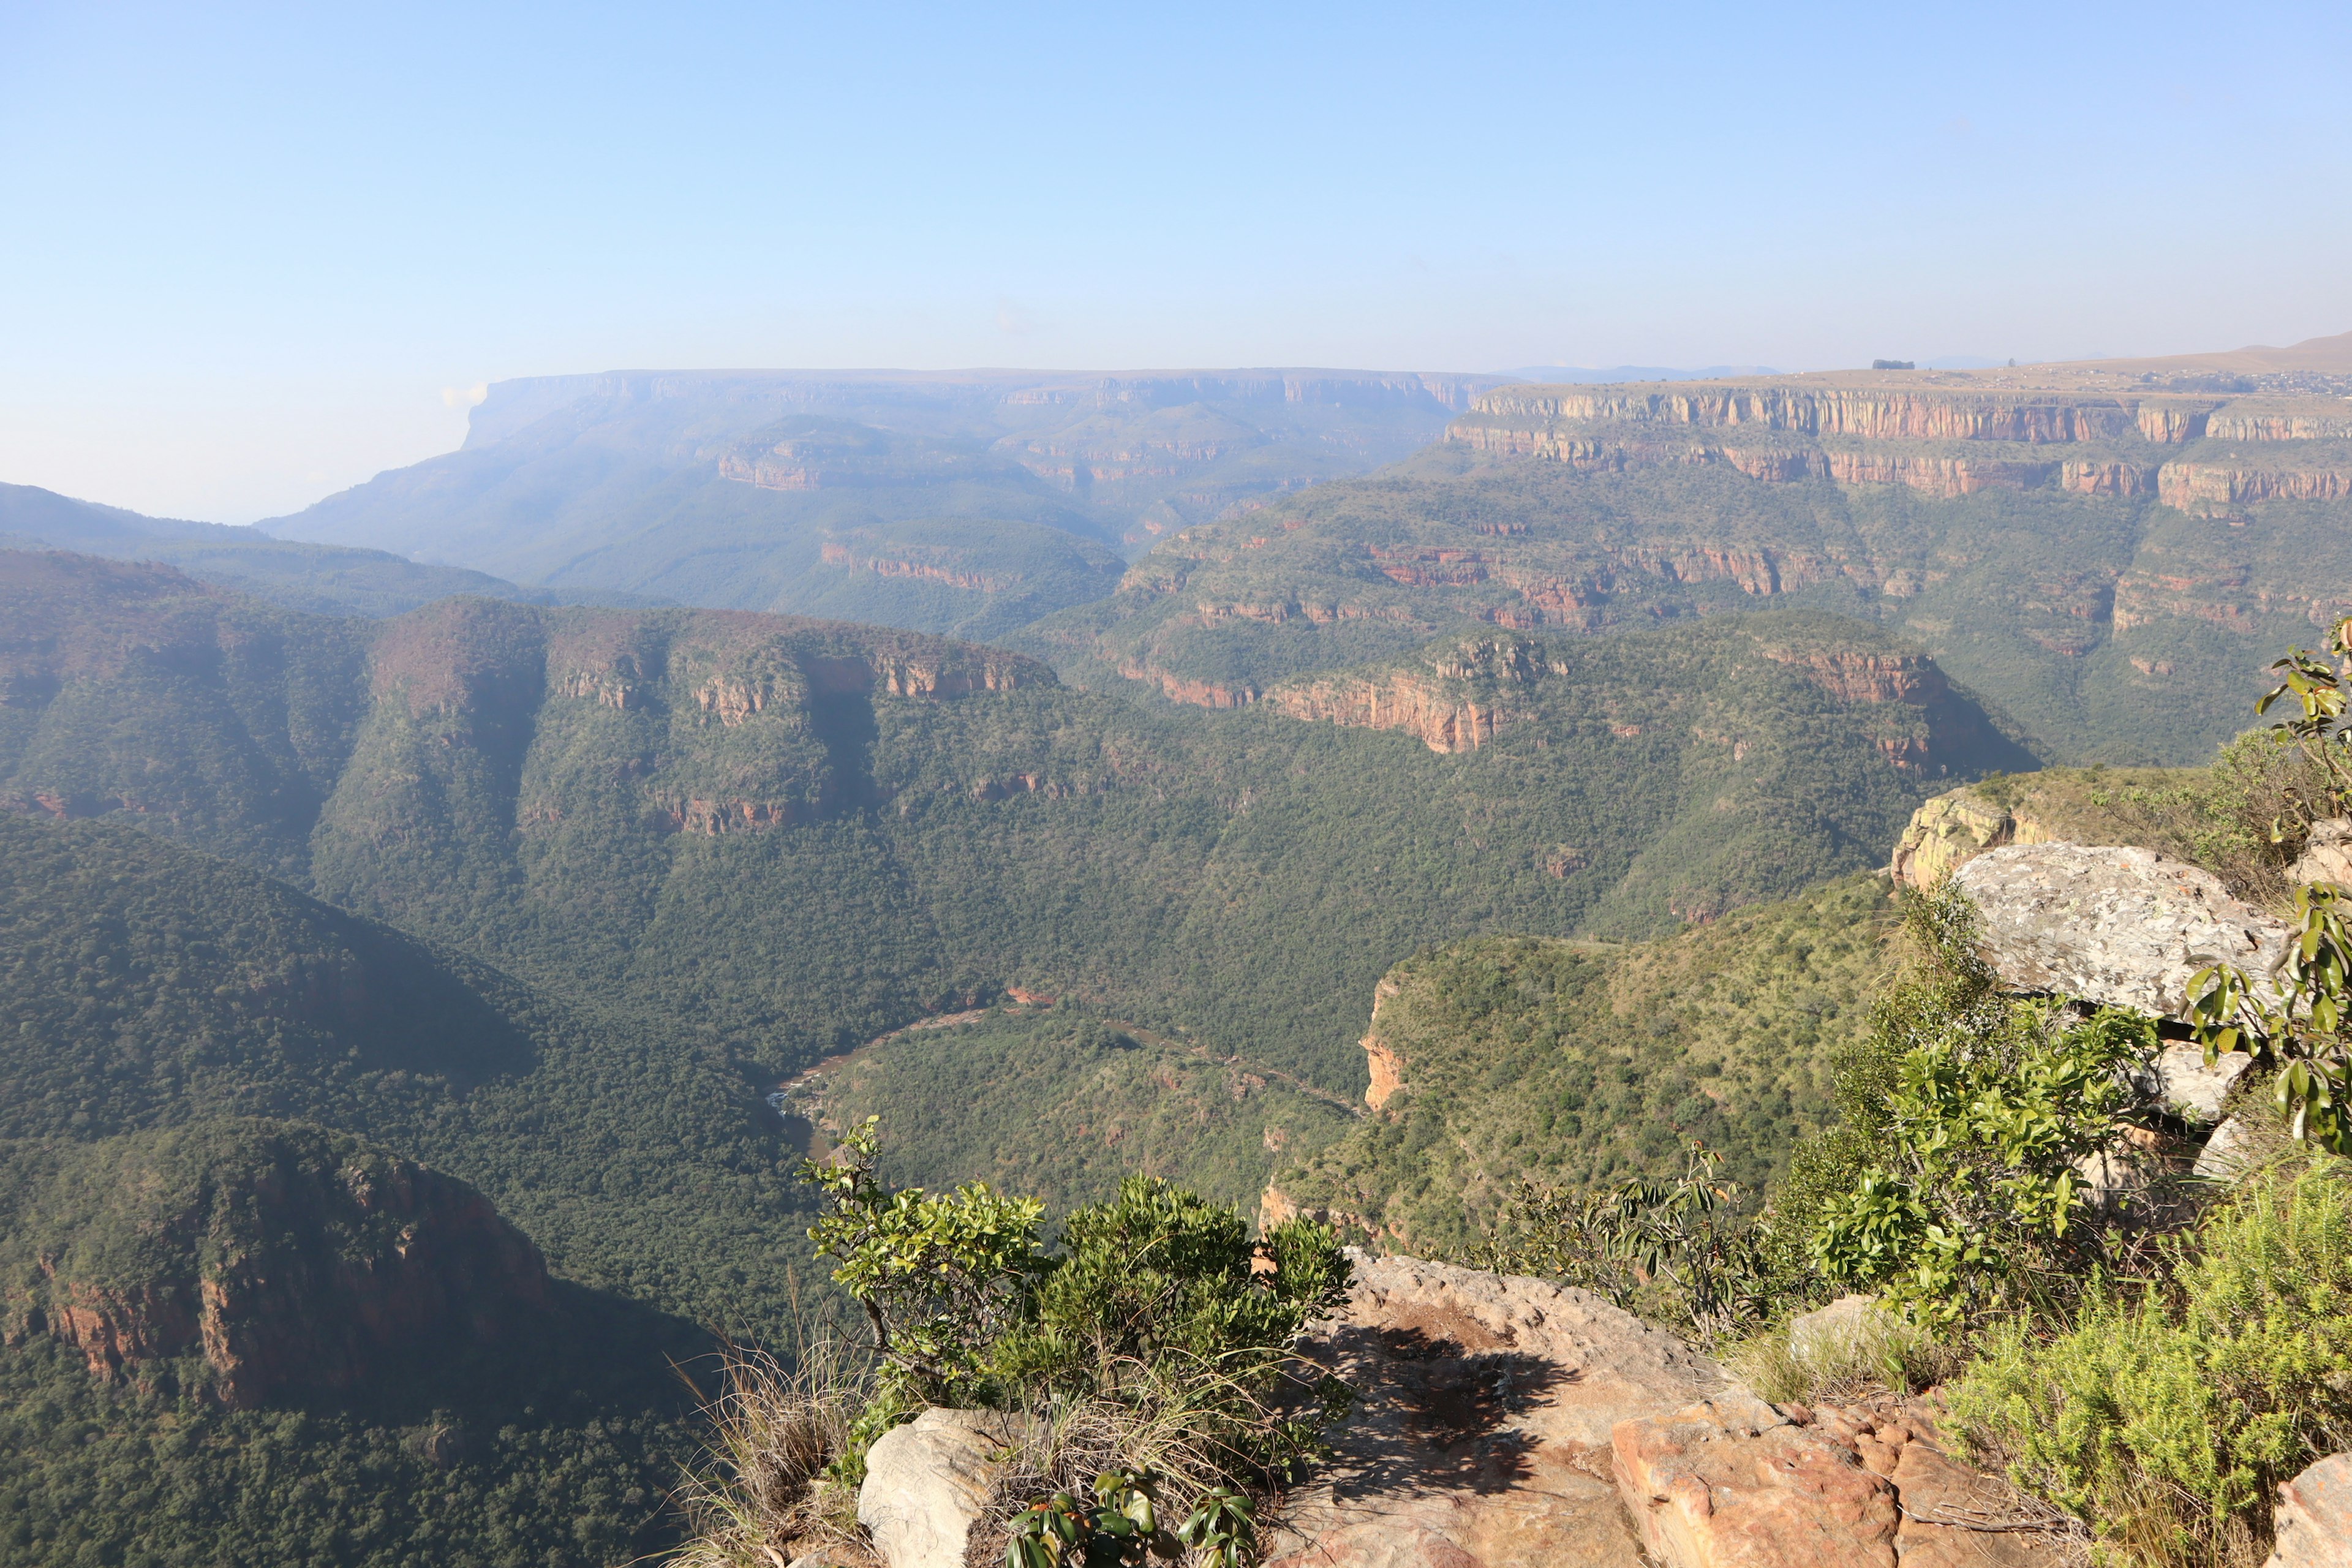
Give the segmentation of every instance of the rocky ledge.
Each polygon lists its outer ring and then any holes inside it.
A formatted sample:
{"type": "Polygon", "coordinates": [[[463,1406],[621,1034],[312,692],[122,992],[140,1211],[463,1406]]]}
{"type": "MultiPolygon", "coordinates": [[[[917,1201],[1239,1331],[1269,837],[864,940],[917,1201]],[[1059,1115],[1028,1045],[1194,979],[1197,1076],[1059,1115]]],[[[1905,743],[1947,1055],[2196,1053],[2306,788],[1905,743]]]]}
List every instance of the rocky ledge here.
{"type": "MultiPolygon", "coordinates": [[[[2022,1501],[1947,1450],[1934,1402],[1885,1395],[1835,1408],[1767,1405],[1696,1348],[1580,1289],[1404,1258],[1357,1255],[1349,1300],[1305,1347],[1307,1355],[1348,1379],[1361,1399],[1335,1438],[1332,1460],[1286,1503],[1264,1542],[1266,1568],[2053,1568],[2077,1549],[2066,1521],[2022,1501]]],[[[888,1568],[959,1568],[1014,1436],[998,1415],[933,1410],[875,1445],[858,1510],[888,1568]]]]}

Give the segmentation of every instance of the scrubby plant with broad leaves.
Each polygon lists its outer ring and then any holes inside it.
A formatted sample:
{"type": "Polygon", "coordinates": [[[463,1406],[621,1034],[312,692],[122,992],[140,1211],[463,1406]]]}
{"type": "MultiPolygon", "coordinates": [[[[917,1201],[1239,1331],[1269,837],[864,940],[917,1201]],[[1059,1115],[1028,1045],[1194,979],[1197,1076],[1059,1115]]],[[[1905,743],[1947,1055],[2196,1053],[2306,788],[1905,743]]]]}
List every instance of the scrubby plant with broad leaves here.
{"type": "Polygon", "coordinates": [[[2295,929],[2284,964],[2270,974],[2255,977],[2235,965],[2218,964],[2200,971],[2190,980],[2190,1015],[2210,1066],[2224,1052],[2244,1050],[2271,1075],[2271,1100],[2293,1136],[2340,1155],[2352,1155],[2352,902],[2340,889],[2324,884],[2298,889],[2295,929]]]}
{"type": "Polygon", "coordinates": [[[1978,952],[1975,911],[1963,894],[1949,887],[1910,898],[1905,921],[1916,963],[1875,1005],[1872,1038],[1844,1067],[1842,1127],[1795,1159],[1773,1215],[1784,1258],[1832,1288],[1875,1291],[1924,1322],[1948,1328],[2031,1305],[2053,1306],[2071,1299],[2108,1252],[2107,1232],[2116,1215],[2092,1204],[2081,1169],[2091,1157],[2114,1154],[2123,1147],[2132,1108],[2130,1073],[2152,1055],[2158,1042],[2152,1021],[2111,1008],[2086,1016],[2063,1000],[2004,997],[1978,952]]]}
{"type": "MultiPolygon", "coordinates": [[[[2337,1154],[2352,1154],[2352,903],[2336,886],[2319,883],[2296,889],[2294,938],[2283,967],[2259,978],[2226,963],[2203,969],[2190,980],[2190,1016],[2210,1063],[2231,1049],[2245,1049],[2261,1068],[2271,1069],[2273,1100],[2296,1141],[2307,1141],[2337,1154]]],[[[2283,679],[2257,702],[2258,713],[2292,700],[2295,711],[2272,727],[2276,735],[2298,747],[2324,786],[2271,822],[2268,837],[2275,843],[2307,833],[2315,808],[2340,818],[2352,805],[2352,616],[2331,626],[2327,658],[2298,647],[2273,665],[2283,679]]]]}
{"type": "Polygon", "coordinates": [[[954,1404],[981,1391],[987,1348],[1027,1311],[1030,1291],[1047,1266],[1036,1235],[1044,1205],[1034,1199],[1008,1197],[976,1181],[939,1194],[918,1188],[889,1190],[878,1180],[879,1118],[870,1118],[845,1135],[830,1162],[803,1161],[800,1173],[824,1196],[825,1209],[809,1231],[821,1257],[836,1260],[833,1279],[864,1307],[890,1393],[922,1403],[954,1404]]]}
{"type": "Polygon", "coordinates": [[[1071,1213],[1056,1251],[1047,1252],[1036,1234],[1043,1205],[971,1183],[944,1194],[887,1189],[878,1178],[879,1131],[873,1119],[850,1131],[831,1162],[803,1164],[827,1204],[810,1236],[836,1265],[832,1278],[866,1309],[880,1372],[876,1395],[852,1426],[833,1473],[845,1481],[862,1474],[864,1447],[927,1403],[985,1405],[1030,1413],[1038,1452],[1011,1455],[1013,1472],[1045,1496],[1007,1521],[1010,1568],[1133,1563],[1152,1545],[1234,1568],[1255,1552],[1253,1489],[1273,1486],[1320,1449],[1322,1434],[1349,1401],[1345,1386],[1296,1352],[1299,1335],[1345,1297],[1350,1268],[1328,1226],[1293,1219],[1253,1240],[1241,1215],[1155,1176],[1129,1175],[1112,1199],[1071,1213]],[[1085,1461],[1097,1474],[1095,1503],[1076,1500],[1085,1461]],[[1157,1523],[1163,1499],[1185,1521],[1171,1532],[1157,1523]]]}

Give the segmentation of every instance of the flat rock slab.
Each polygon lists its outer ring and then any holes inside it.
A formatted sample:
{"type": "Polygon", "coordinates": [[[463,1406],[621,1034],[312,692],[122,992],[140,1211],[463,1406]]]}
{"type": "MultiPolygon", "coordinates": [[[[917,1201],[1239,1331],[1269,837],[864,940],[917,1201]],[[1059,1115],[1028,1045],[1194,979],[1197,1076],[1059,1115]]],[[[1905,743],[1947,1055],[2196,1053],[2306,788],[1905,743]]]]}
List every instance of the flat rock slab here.
{"type": "Polygon", "coordinates": [[[1269,1568],[1642,1568],[1641,1539],[1610,1478],[1610,1433],[1619,1423],[1712,1398],[1771,1417],[1769,1408],[1739,1392],[1719,1366],[1675,1336],[1649,1327],[1587,1291],[1402,1258],[1372,1259],[1358,1252],[1350,1300],[1307,1349],[1360,1392],[1361,1403],[1335,1437],[1336,1461],[1289,1503],[1282,1528],[1266,1542],[1269,1568]]]}
{"type": "Polygon", "coordinates": [[[2210,872],[2144,848],[2046,843],[1993,848],[1960,865],[1950,880],[1972,898],[1981,916],[1984,956],[2006,985],[2020,991],[2058,993],[2158,1016],[2183,1016],[2190,977],[2218,962],[2234,964],[2259,981],[2284,960],[2289,936],[2287,924],[2233,897],[2210,872]]]}
{"type": "Polygon", "coordinates": [[[2282,1486],[2275,1513],[2275,1548],[2266,1568],[2352,1568],[2352,1453],[2340,1453],[2320,1460],[2282,1486]]]}
{"type": "Polygon", "coordinates": [[[2073,1557],[2072,1542],[2056,1518],[2024,1512],[2005,1487],[1945,1454],[1930,1405],[1887,1396],[1862,1406],[1756,1411],[1753,1405],[1696,1405],[1670,1415],[1622,1422],[1613,1434],[1613,1471],[1627,1510],[1637,1519],[1650,1557],[1668,1568],[2059,1568],[2073,1557]]]}

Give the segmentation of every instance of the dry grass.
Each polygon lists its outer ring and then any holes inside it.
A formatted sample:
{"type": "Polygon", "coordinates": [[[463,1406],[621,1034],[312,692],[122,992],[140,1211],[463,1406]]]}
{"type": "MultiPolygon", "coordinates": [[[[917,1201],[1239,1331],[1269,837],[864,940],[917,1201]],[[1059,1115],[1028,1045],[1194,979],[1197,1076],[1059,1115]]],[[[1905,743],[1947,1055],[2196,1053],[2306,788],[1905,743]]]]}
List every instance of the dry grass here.
{"type": "Polygon", "coordinates": [[[824,1470],[845,1450],[852,1426],[871,1394],[870,1358],[831,1339],[806,1343],[790,1366],[761,1350],[730,1345],[722,1353],[724,1389],[703,1411],[712,1435],[705,1463],[688,1474],[674,1500],[686,1515],[692,1538],[668,1560],[674,1568],[785,1568],[797,1558],[813,1554],[844,1568],[867,1568],[877,1562],[856,1518],[856,1490],[824,1477],[824,1470]]]}
{"type": "Polygon", "coordinates": [[[1898,1314],[1874,1310],[1798,1336],[1787,1323],[1765,1330],[1723,1352],[1727,1366],[1759,1396],[1773,1402],[1849,1402],[1883,1388],[1899,1393],[1916,1392],[1942,1380],[1957,1369],[1957,1354],[1898,1314]]]}
{"type": "MultiPolygon", "coordinates": [[[[1010,1518],[1034,1500],[1064,1490],[1087,1499],[1096,1476],[1118,1468],[1150,1471],[1157,1479],[1154,1491],[1163,1527],[1173,1530],[1213,1489],[1232,1486],[1251,1493],[1258,1505],[1261,1534],[1273,1524],[1272,1496],[1237,1479],[1235,1461],[1216,1436],[1240,1424],[1266,1430],[1284,1412],[1206,1363],[1165,1351],[1156,1363],[1125,1356],[1107,1359],[1100,1368],[1099,1385],[1118,1390],[1117,1400],[1094,1394],[1027,1401],[1026,1425],[967,1550],[966,1568],[994,1568],[1004,1560],[1010,1518]]],[[[1320,1377],[1320,1369],[1302,1364],[1302,1377],[1320,1377]]]]}

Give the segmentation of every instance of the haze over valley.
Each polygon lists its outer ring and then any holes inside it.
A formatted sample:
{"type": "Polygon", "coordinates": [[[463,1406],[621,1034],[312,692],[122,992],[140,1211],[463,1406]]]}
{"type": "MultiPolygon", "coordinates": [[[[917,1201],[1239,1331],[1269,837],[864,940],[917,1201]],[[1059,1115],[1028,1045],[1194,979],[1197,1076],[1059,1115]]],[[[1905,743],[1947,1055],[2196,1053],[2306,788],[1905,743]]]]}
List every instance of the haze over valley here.
{"type": "Polygon", "coordinates": [[[2336,1568],[2352,1541],[2352,25],[2339,8],[1975,11],[957,7],[57,7],[0,14],[0,1568],[2336,1568]]]}

